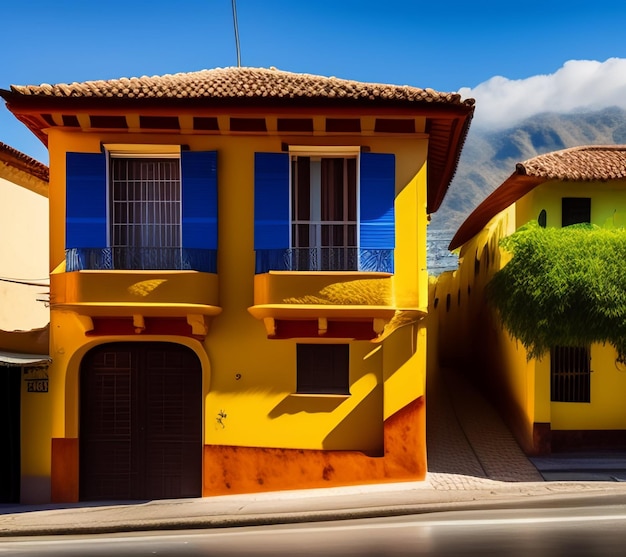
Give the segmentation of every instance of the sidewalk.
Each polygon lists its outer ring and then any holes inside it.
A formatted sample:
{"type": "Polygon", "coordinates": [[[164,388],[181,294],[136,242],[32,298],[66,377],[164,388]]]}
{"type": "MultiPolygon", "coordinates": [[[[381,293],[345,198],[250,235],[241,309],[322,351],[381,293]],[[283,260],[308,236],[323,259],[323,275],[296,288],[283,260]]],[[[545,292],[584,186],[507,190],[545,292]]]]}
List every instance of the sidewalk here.
{"type": "Polygon", "coordinates": [[[461,510],[514,507],[536,507],[560,504],[571,506],[585,506],[596,502],[596,496],[607,502],[620,503],[626,501],[626,485],[618,483],[596,482],[546,482],[506,483],[486,479],[464,480],[464,489],[440,489],[437,484],[447,485],[446,475],[430,475],[425,482],[398,483],[382,485],[360,486],[192,499],[110,504],[100,506],[80,504],[72,505],[10,508],[0,509],[0,536],[18,536],[80,534],[229,527],[334,520],[461,510]]]}
{"type": "MultiPolygon", "coordinates": [[[[371,517],[485,508],[528,507],[561,504],[573,506],[594,504],[598,497],[605,502],[626,503],[626,484],[618,481],[544,481],[544,477],[523,453],[493,408],[460,374],[448,371],[437,380],[429,380],[427,426],[429,472],[424,482],[397,483],[187,499],[138,502],[81,503],[64,505],[14,506],[0,505],[0,536],[76,534],[225,527],[371,517]]],[[[561,470],[581,465],[576,459],[563,462],[548,459],[540,463],[548,473],[551,466],[559,466],[561,470]]]]}

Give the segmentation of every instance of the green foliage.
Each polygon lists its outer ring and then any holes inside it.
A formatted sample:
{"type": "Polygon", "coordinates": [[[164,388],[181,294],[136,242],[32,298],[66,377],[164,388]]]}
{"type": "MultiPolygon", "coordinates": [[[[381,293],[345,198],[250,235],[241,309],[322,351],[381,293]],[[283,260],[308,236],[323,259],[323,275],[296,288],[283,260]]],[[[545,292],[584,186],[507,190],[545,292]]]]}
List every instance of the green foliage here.
{"type": "Polygon", "coordinates": [[[507,330],[525,346],[529,358],[539,357],[553,346],[582,346],[594,343],[609,343],[616,348],[620,361],[626,360],[626,229],[607,230],[591,225],[575,225],[563,228],[542,228],[535,222],[531,222],[500,242],[502,247],[513,254],[511,261],[493,277],[487,286],[487,299],[498,311],[507,330]]]}

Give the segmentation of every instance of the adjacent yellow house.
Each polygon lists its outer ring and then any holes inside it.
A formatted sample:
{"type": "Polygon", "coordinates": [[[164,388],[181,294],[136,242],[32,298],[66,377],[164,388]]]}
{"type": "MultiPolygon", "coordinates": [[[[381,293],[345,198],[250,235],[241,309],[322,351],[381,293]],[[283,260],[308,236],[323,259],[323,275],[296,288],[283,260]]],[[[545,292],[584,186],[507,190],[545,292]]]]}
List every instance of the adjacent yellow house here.
{"type": "Polygon", "coordinates": [[[459,270],[441,276],[431,288],[431,298],[438,324],[439,365],[456,366],[464,372],[473,375],[492,395],[525,451],[530,454],[540,454],[559,450],[606,447],[626,447],[626,407],[623,402],[626,391],[626,374],[613,345],[596,343],[586,346],[555,346],[541,358],[528,358],[523,345],[508,334],[495,311],[485,304],[485,287],[496,273],[510,261],[511,255],[499,246],[499,241],[532,220],[544,227],[560,227],[578,223],[589,223],[608,228],[623,228],[626,214],[626,146],[583,146],[541,155],[516,165],[515,172],[477,207],[458,230],[450,245],[450,249],[460,249],[459,270]]]}
{"type": "Polygon", "coordinates": [[[48,334],[49,312],[47,305],[48,293],[48,167],[5,144],[0,143],[0,268],[0,400],[0,423],[3,433],[3,455],[0,461],[0,503],[12,503],[20,500],[20,463],[25,445],[20,442],[21,398],[35,396],[27,391],[44,385],[40,378],[46,375],[45,368],[48,362],[48,334]]]}
{"type": "Polygon", "coordinates": [[[423,318],[428,308],[426,233],[428,215],[438,209],[454,173],[473,113],[473,101],[427,89],[360,82],[267,69],[223,68],[184,74],[55,85],[17,86],[1,92],[9,110],[49,147],[50,159],[50,219],[51,309],[49,391],[23,400],[24,412],[33,418],[21,426],[33,449],[22,461],[22,500],[62,501],[180,497],[422,479],[426,474],[425,409],[426,331],[423,318]]]}

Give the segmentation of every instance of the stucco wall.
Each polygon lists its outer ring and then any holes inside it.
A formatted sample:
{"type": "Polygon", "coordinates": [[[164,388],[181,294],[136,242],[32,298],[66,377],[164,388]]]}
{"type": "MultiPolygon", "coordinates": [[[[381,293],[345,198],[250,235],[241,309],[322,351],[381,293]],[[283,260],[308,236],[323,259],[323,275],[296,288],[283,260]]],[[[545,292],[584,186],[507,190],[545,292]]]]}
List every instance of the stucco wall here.
{"type": "Polygon", "coordinates": [[[48,262],[48,199],[1,177],[0,179],[0,275],[0,330],[10,331],[17,330],[27,330],[44,327],[49,321],[49,312],[45,303],[39,299],[47,300],[49,267],[48,262]],[[40,284],[34,286],[20,283],[24,281],[40,284]]]}

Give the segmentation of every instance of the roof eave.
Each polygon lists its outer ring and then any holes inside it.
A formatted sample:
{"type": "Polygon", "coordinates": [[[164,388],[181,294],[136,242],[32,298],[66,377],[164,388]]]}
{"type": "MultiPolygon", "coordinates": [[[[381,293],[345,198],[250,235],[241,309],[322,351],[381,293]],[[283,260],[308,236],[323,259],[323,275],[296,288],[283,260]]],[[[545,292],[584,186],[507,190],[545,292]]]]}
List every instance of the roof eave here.
{"type": "Polygon", "coordinates": [[[548,179],[543,177],[531,176],[515,172],[486,198],[474,210],[461,225],[450,242],[448,249],[452,251],[462,246],[474,237],[488,224],[491,219],[548,179]]]}
{"type": "MultiPolygon", "coordinates": [[[[429,165],[428,182],[427,211],[430,215],[437,211],[442,203],[453,179],[459,164],[461,153],[468,135],[470,126],[474,112],[474,106],[472,105],[461,118],[457,121],[450,134],[445,149],[446,153],[444,165],[439,172],[432,172],[436,169],[429,165]]],[[[431,148],[431,143],[429,140],[429,151],[431,148]]]]}

